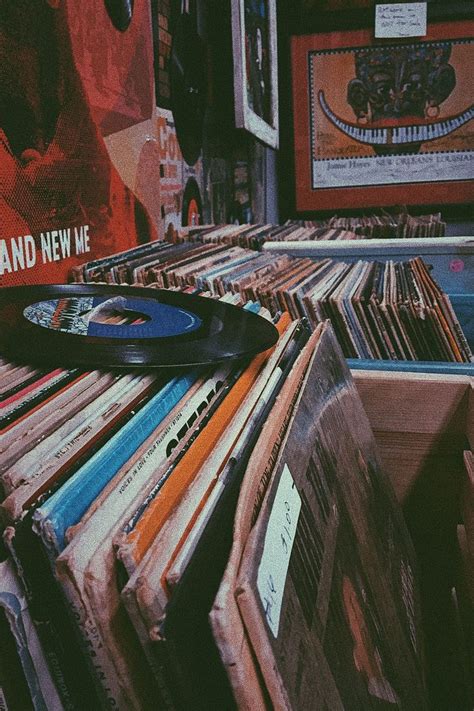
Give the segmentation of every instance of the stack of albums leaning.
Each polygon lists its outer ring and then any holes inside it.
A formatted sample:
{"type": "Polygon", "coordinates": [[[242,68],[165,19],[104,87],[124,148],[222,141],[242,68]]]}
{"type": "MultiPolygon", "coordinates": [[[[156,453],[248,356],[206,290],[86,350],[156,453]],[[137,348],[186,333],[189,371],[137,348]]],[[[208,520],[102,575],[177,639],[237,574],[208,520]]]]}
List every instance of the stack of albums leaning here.
{"type": "MultiPolygon", "coordinates": [[[[418,711],[427,707],[416,564],[404,521],[379,462],[373,436],[343,355],[328,322],[311,329],[285,312],[274,320],[280,336],[276,345],[252,358],[192,369],[112,372],[55,369],[48,371],[2,361],[1,474],[3,548],[0,566],[1,645],[0,684],[7,708],[64,709],[219,709],[400,708],[418,711]]],[[[270,311],[251,301],[243,306],[271,319],[270,311]]]]}

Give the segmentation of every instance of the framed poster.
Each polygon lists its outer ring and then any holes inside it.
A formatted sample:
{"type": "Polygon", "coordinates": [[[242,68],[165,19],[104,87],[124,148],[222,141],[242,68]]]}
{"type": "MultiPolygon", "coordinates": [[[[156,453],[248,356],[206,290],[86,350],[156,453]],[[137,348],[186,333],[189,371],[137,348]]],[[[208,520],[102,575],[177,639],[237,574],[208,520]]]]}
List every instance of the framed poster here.
{"type": "Polygon", "coordinates": [[[473,56],[473,22],[447,22],[430,26],[427,37],[420,40],[373,40],[373,33],[365,30],[292,37],[292,79],[294,128],[296,211],[371,207],[396,204],[412,205],[467,202],[474,197],[474,89],[471,72],[473,56]]]}
{"type": "Polygon", "coordinates": [[[232,30],[234,65],[234,90],[236,127],[245,129],[269,146],[278,148],[279,133],[278,128],[278,82],[276,24],[276,7],[275,0],[232,0],[232,30]]]}

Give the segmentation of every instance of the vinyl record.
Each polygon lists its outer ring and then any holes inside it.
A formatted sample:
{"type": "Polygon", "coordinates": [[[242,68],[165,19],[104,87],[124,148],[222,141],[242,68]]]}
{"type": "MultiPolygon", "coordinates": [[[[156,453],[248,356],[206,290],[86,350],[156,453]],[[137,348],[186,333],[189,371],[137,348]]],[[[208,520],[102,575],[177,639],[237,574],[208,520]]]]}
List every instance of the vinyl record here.
{"type": "Polygon", "coordinates": [[[13,287],[0,289],[0,350],[15,360],[65,366],[102,367],[141,366],[186,366],[218,362],[229,359],[252,355],[271,347],[278,339],[277,329],[264,318],[234,306],[202,297],[173,291],[142,288],[90,284],[86,285],[56,285],[13,287]]]}
{"type": "Polygon", "coordinates": [[[185,161],[190,165],[194,165],[199,157],[202,145],[204,117],[206,102],[207,80],[207,65],[205,48],[195,26],[195,22],[190,14],[184,12],[178,16],[173,35],[170,66],[171,104],[179,145],[185,161]]]}
{"type": "Polygon", "coordinates": [[[203,224],[202,205],[202,201],[198,184],[194,178],[189,178],[186,184],[183,197],[182,218],[182,226],[194,226],[203,224]]]}
{"type": "Polygon", "coordinates": [[[128,28],[132,19],[134,6],[134,0],[105,0],[105,6],[111,20],[115,28],[124,33],[128,28]]]}

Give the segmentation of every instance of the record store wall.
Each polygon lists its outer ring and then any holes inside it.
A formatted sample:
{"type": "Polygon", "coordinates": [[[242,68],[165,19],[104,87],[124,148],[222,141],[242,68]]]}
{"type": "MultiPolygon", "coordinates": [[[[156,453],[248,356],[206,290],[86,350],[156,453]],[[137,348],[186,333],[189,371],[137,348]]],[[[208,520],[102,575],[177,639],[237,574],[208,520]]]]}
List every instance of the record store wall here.
{"type": "Polygon", "coordinates": [[[199,222],[276,221],[274,152],[249,135],[234,129],[231,18],[230,3],[219,0],[144,0],[109,2],[89,0],[85,6],[72,0],[2,0],[0,11],[0,285],[64,282],[73,265],[162,237],[170,229],[199,222]]]}

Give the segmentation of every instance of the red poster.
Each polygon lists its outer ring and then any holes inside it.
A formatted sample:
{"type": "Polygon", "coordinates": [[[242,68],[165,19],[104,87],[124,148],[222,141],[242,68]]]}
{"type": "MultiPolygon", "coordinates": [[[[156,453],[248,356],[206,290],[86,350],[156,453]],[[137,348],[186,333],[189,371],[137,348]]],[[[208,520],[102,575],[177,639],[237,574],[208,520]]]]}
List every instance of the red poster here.
{"type": "Polygon", "coordinates": [[[157,238],[157,222],[143,203],[159,202],[159,161],[151,197],[149,184],[140,186],[136,176],[147,133],[153,129],[154,96],[150,8],[147,0],[137,0],[133,3],[105,3],[101,0],[91,0],[86,5],[70,0],[3,0],[0,22],[0,285],[64,282],[73,265],[157,238]],[[131,10],[128,20],[123,14],[127,7],[131,10]]]}

